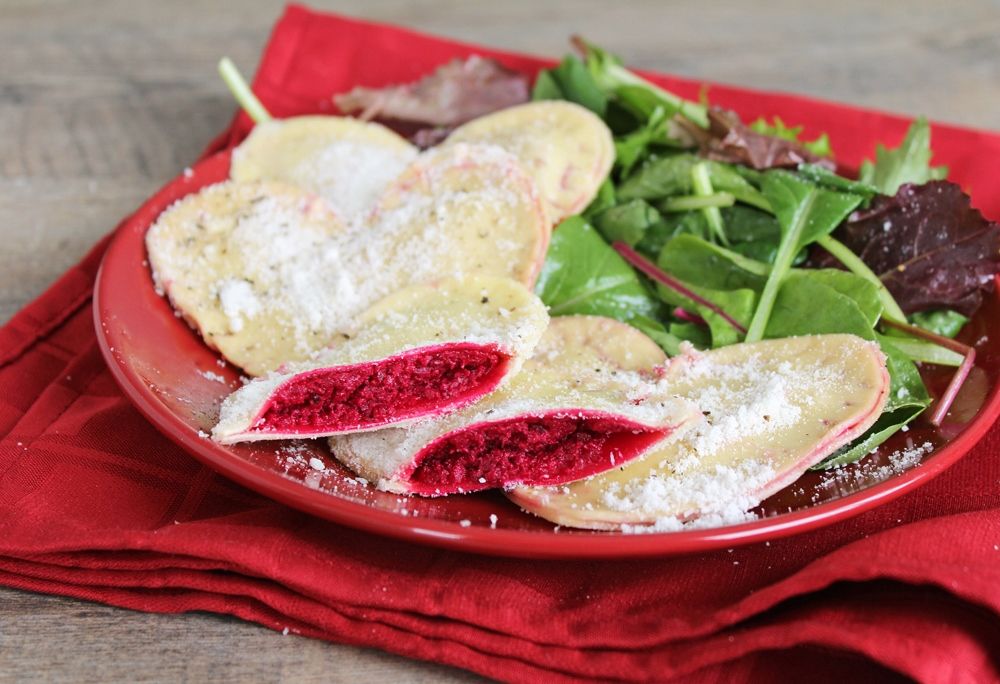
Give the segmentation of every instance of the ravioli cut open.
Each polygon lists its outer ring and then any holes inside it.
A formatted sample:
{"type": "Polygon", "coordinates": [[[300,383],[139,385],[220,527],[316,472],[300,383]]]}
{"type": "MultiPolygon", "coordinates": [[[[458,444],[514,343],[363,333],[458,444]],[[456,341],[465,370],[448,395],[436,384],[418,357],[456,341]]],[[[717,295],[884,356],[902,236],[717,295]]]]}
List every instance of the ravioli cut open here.
{"type": "Polygon", "coordinates": [[[356,320],[354,327],[307,362],[288,365],[237,390],[224,401],[212,438],[224,443],[295,437],[324,436],[383,428],[454,411],[496,390],[507,378],[516,374],[543,334],[549,319],[543,304],[531,291],[513,280],[480,276],[407,287],[375,304],[356,320]]]}
{"type": "Polygon", "coordinates": [[[438,419],[417,420],[406,429],[390,428],[362,434],[346,434],[330,438],[331,452],[352,470],[387,491],[434,496],[496,488],[507,488],[527,483],[558,485],[617,467],[642,455],[698,416],[695,406],[674,396],[668,383],[642,361],[663,352],[641,332],[624,324],[602,317],[576,316],[553,319],[522,370],[493,393],[460,410],[438,419]]]}
{"type": "Polygon", "coordinates": [[[629,529],[634,526],[663,530],[679,529],[686,521],[706,525],[734,524],[748,519],[747,512],[767,497],[795,481],[804,471],[863,433],[877,420],[886,402],[889,380],[884,357],[876,344],[851,335],[834,334],[785,338],[750,344],[738,344],[703,353],[690,351],[670,361],[665,376],[678,393],[698,405],[704,417],[684,433],[620,468],[561,487],[520,487],[508,493],[512,500],[526,510],[561,525],[598,529],[629,529]]]}
{"type": "Polygon", "coordinates": [[[418,464],[409,476],[411,492],[429,494],[442,490],[474,491],[515,482],[526,484],[546,484],[573,481],[628,461],[663,439],[667,433],[667,429],[655,429],[614,416],[592,412],[582,412],[574,415],[554,414],[521,417],[477,425],[448,434],[425,447],[415,459],[418,464]]]}
{"type": "Polygon", "coordinates": [[[464,404],[495,389],[507,372],[511,357],[494,345],[457,343],[416,349],[392,357],[365,363],[318,369],[294,376],[278,388],[253,424],[251,432],[277,432],[284,435],[340,432],[416,418],[438,411],[443,404],[464,404]]]}

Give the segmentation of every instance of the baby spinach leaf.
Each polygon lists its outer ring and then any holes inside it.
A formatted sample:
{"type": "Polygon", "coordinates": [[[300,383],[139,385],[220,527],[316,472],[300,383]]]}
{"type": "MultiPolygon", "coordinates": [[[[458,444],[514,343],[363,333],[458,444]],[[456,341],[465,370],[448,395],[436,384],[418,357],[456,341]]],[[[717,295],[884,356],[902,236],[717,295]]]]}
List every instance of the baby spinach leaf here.
{"type": "Polygon", "coordinates": [[[901,186],[907,183],[922,184],[932,180],[940,180],[947,177],[947,167],[931,167],[930,162],[932,154],[930,147],[930,126],[925,118],[920,117],[912,123],[899,147],[890,150],[879,143],[876,148],[875,161],[865,160],[859,168],[859,181],[876,187],[883,195],[895,195],[901,186]]]}
{"type": "Polygon", "coordinates": [[[940,309],[915,313],[911,317],[911,322],[915,325],[948,338],[955,338],[968,321],[967,317],[956,311],[945,309],[940,309]]]}
{"type": "Polygon", "coordinates": [[[874,340],[875,336],[869,319],[854,300],[820,278],[816,278],[809,271],[790,274],[782,285],[774,302],[773,308],[764,334],[765,338],[777,338],[801,335],[844,333],[853,334],[865,339],[874,340]]]}
{"type": "Polygon", "coordinates": [[[781,236],[781,230],[778,221],[772,214],[747,206],[738,204],[731,207],[721,209],[726,226],[728,234],[732,242],[772,241],[776,246],[781,236]]]}
{"type": "Polygon", "coordinates": [[[607,97],[594,80],[586,66],[580,59],[572,55],[567,55],[557,67],[539,72],[532,93],[532,100],[569,100],[587,108],[603,118],[607,108],[607,97]]]}
{"type": "Polygon", "coordinates": [[[652,229],[658,229],[665,225],[662,215],[644,200],[636,199],[611,207],[593,215],[591,220],[594,225],[608,242],[622,241],[631,246],[636,246],[647,234],[652,229]]]}
{"type": "Polygon", "coordinates": [[[865,317],[870,327],[874,327],[882,315],[883,305],[878,294],[878,287],[867,280],[850,272],[834,269],[799,270],[792,274],[796,277],[807,277],[814,281],[822,283],[842,294],[851,298],[865,317]]]}
{"type": "Polygon", "coordinates": [[[797,173],[802,177],[824,188],[844,192],[852,193],[863,197],[866,202],[879,193],[878,188],[867,183],[848,179],[823,166],[805,163],[798,166],[797,173]]]}
{"type": "Polygon", "coordinates": [[[763,193],[772,207],[781,227],[783,237],[791,234],[795,236],[795,252],[832,231],[860,204],[861,198],[853,193],[838,192],[822,188],[800,178],[790,171],[774,170],[765,175],[762,186],[763,193]]]}
{"type": "Polygon", "coordinates": [[[553,316],[576,314],[601,315],[627,322],[638,315],[654,318],[660,309],[659,303],[639,278],[635,270],[618,255],[585,220],[579,217],[571,217],[560,224],[554,232],[542,271],[535,289],[553,316]]]}
{"type": "Polygon", "coordinates": [[[767,276],[747,269],[756,267],[749,261],[699,237],[691,235],[678,235],[665,245],[657,260],[657,265],[666,272],[687,283],[718,290],[748,289],[758,291],[762,289],[767,276]]]}
{"type": "Polygon", "coordinates": [[[777,217],[782,230],[782,238],[770,273],[763,289],[758,307],[747,333],[746,341],[757,341],[761,339],[767,327],[772,308],[782,283],[791,267],[796,254],[804,247],[819,238],[832,232],[860,202],[861,198],[852,194],[834,192],[820,188],[787,171],[773,170],[764,176],[762,189],[777,217]]]}
{"type": "MultiPolygon", "coordinates": [[[[706,321],[710,332],[712,348],[734,344],[741,341],[742,334],[734,328],[732,323],[711,309],[671,289],[657,284],[657,293],[666,303],[696,314],[706,321]]],[[[685,282],[684,285],[697,295],[721,308],[725,313],[745,327],[753,312],[757,294],[753,290],[747,289],[717,290],[685,282]]]]}

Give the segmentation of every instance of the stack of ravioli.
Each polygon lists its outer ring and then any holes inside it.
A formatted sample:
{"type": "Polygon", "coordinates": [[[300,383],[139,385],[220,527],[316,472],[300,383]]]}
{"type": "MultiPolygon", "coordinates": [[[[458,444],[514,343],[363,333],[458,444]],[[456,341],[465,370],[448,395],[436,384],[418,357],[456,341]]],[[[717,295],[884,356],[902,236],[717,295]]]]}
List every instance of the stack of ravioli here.
{"type": "Polygon", "coordinates": [[[615,152],[611,133],[596,115],[567,101],[521,104],[471,121],[454,130],[443,143],[423,153],[382,125],[334,115],[298,117],[261,123],[233,153],[230,180],[189,195],[164,211],[145,237],[154,283],[205,341],[247,374],[249,381],[224,401],[212,438],[222,443],[297,438],[328,439],[333,456],[382,490],[436,497],[500,487],[523,508],[561,524],[607,529],[704,519],[735,506],[743,513],[872,425],[884,404],[888,381],[883,357],[875,346],[846,334],[777,340],[668,359],[651,339],[625,323],[594,316],[551,317],[533,291],[554,226],[588,206],[612,168],[615,152]]]}

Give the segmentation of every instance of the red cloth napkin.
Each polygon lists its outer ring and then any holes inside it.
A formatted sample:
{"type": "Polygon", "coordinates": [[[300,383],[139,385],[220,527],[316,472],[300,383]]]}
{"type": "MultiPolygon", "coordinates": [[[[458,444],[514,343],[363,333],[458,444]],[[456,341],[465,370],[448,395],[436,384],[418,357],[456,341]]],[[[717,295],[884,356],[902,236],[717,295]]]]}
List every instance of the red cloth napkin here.
{"type": "MultiPolygon", "coordinates": [[[[855,681],[866,678],[969,682],[1000,681],[1000,464],[998,428],[958,465],[919,491],[844,523],[766,545],[674,559],[606,562],[541,562],[471,556],[372,537],[291,510],[223,480],[156,432],[121,395],[100,357],[92,327],[89,295],[106,240],[0,331],[0,584],[152,611],[213,610],[312,637],[391,650],[410,657],[440,661],[506,680],[855,681]]],[[[510,66],[534,71],[542,62],[292,7],[276,26],[255,84],[265,104],[278,115],[328,109],[328,95],[356,84],[377,85],[416,77],[445,60],[473,52],[497,56],[510,66]]],[[[828,130],[842,161],[852,164],[871,151],[876,138],[893,142],[903,134],[904,119],[806,99],[718,86],[711,98],[748,116],[779,113],[786,121],[805,123],[810,132],[828,130]]],[[[940,125],[933,130],[938,161],[949,164],[988,215],[1000,216],[1000,177],[986,172],[1000,155],[1000,137],[940,125]]],[[[240,115],[215,147],[238,141],[249,123],[240,115]]],[[[701,84],[665,77],[657,80],[689,96],[701,84]]]]}

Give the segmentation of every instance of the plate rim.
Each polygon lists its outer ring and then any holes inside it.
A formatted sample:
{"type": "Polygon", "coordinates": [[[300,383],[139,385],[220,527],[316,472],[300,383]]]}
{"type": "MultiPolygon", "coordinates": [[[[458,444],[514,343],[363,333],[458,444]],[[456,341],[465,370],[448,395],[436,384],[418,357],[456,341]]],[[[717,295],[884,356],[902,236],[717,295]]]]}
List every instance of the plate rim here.
{"type": "MultiPolygon", "coordinates": [[[[560,532],[484,528],[480,526],[463,527],[459,522],[409,517],[325,493],[242,459],[200,435],[165,406],[135,372],[115,354],[117,332],[114,325],[106,325],[105,292],[117,260],[129,257],[130,239],[144,241],[145,232],[152,223],[151,209],[207,168],[229,163],[231,150],[220,151],[201,160],[154,192],[115,232],[102,260],[94,283],[92,309],[98,347],[114,379],[127,398],[155,428],[203,464],[239,484],[276,501],[334,523],[412,543],[495,556],[546,559],[619,559],[692,554],[780,539],[831,525],[882,505],[930,481],[958,461],[978,443],[1000,415],[1000,376],[990,377],[991,388],[977,414],[956,437],[916,465],[866,489],[811,507],[724,527],[654,533],[560,532]]],[[[143,286],[154,287],[150,278],[143,286]]]]}

